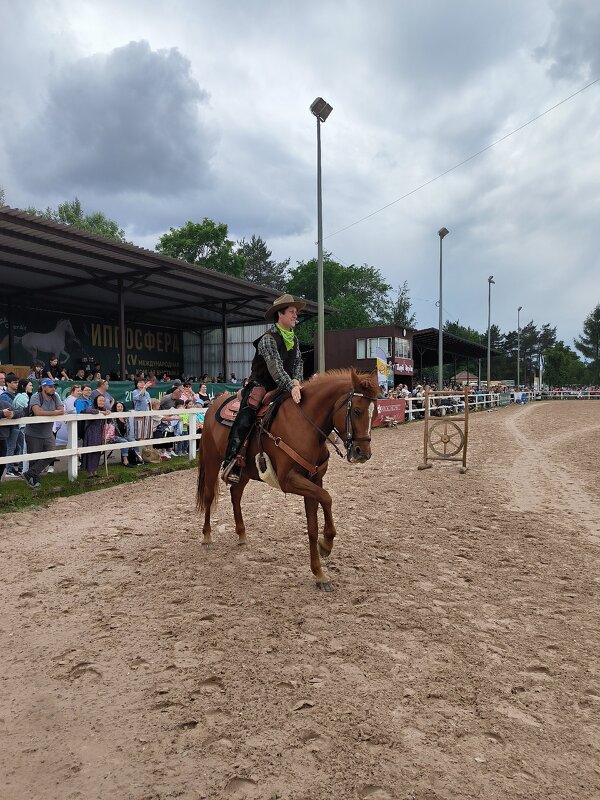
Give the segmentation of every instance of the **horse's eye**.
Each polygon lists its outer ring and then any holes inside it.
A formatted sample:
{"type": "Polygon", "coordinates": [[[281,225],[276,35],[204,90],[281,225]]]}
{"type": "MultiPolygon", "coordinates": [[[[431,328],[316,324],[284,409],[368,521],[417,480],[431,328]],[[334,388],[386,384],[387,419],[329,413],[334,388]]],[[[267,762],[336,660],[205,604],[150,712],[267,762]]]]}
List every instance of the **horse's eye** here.
{"type": "Polygon", "coordinates": [[[353,411],[356,416],[360,416],[362,412],[361,411],[360,409],[356,408],[354,408],[353,411]]]}

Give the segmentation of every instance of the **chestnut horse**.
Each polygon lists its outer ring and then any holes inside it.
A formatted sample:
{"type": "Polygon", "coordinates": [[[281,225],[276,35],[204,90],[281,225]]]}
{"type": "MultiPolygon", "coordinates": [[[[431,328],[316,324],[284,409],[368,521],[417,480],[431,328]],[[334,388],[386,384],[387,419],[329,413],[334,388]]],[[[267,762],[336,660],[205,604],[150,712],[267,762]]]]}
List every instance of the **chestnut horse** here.
{"type": "MultiPolygon", "coordinates": [[[[333,430],[342,440],[348,461],[352,463],[363,463],[371,457],[371,426],[378,394],[377,373],[358,373],[353,369],[331,371],[314,377],[302,386],[302,398],[299,406],[288,396],[282,403],[268,433],[262,435],[262,448],[268,456],[282,491],[303,496],[307,521],[311,566],[318,588],[329,591],[333,588],[321,565],[320,555],[326,558],[331,552],[336,531],[332,515],[332,498],[322,485],[327,468],[329,452],[325,440],[333,430]],[[319,503],[324,511],[324,528],[319,539],[317,513],[319,503]],[[289,448],[311,466],[310,470],[299,464],[289,452],[289,448]]],[[[227,395],[216,398],[206,414],[199,449],[199,468],[197,494],[197,508],[204,511],[203,545],[211,544],[210,508],[219,493],[220,470],[227,444],[229,429],[216,421],[216,411],[229,399],[227,395]]],[[[241,499],[249,479],[259,480],[260,476],[255,463],[255,456],[260,451],[255,428],[251,435],[240,482],[230,487],[238,544],[246,544],[246,534],[241,509],[241,499]]]]}

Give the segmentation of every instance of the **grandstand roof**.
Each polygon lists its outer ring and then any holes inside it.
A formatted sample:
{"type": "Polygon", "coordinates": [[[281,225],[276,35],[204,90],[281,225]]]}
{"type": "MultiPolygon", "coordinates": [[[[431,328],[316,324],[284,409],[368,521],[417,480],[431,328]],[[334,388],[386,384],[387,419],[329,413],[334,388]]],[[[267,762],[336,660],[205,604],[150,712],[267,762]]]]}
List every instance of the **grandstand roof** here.
{"type": "MultiPolygon", "coordinates": [[[[133,245],[120,242],[4,206],[0,210],[0,281],[3,303],[76,313],[91,312],[113,316],[117,313],[119,293],[122,288],[127,320],[194,330],[222,326],[224,314],[228,327],[264,321],[264,311],[281,293],[276,290],[210,270],[133,245]]],[[[317,312],[317,304],[308,300],[301,316],[314,316],[317,312]]]]}
{"type": "MultiPolygon", "coordinates": [[[[487,345],[483,345],[473,341],[460,337],[443,330],[443,347],[444,363],[451,363],[453,359],[457,360],[487,358],[487,345]]],[[[438,328],[428,328],[417,331],[413,334],[413,357],[415,365],[426,367],[438,365],[438,347],[439,335],[438,328]]],[[[499,351],[492,348],[491,355],[500,355],[499,351]]]]}

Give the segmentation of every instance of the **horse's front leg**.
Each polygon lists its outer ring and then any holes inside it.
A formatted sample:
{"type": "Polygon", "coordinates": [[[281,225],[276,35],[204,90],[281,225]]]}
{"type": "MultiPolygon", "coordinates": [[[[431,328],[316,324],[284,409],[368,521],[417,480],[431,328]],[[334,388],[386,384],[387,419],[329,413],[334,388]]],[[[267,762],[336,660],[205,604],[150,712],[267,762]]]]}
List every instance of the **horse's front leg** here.
{"type": "Polygon", "coordinates": [[[309,543],[311,570],[315,577],[317,588],[328,592],[333,591],[333,586],[330,580],[323,571],[319,554],[318,537],[318,521],[317,514],[319,502],[323,507],[327,506],[331,509],[331,498],[328,493],[317,484],[292,470],[288,474],[282,487],[283,491],[304,496],[305,510],[306,514],[309,543]]]}
{"type": "MultiPolygon", "coordinates": [[[[336,534],[336,530],[332,513],[332,502],[328,493],[325,493],[330,500],[322,502],[322,506],[324,517],[324,526],[318,541],[319,551],[321,558],[327,559],[331,552],[336,534]]],[[[326,446],[320,456],[321,465],[313,481],[322,489],[323,485],[323,479],[327,471],[328,465],[328,454],[326,446]]]]}
{"type": "Polygon", "coordinates": [[[241,499],[245,488],[249,480],[243,473],[239,482],[232,485],[230,491],[236,530],[238,537],[238,544],[242,545],[246,544],[246,536],[245,525],[241,509],[241,499]]]}
{"type": "MultiPolygon", "coordinates": [[[[332,513],[332,499],[326,491],[324,494],[328,496],[328,501],[321,501],[324,517],[324,526],[322,531],[322,535],[318,540],[318,544],[320,556],[325,559],[330,556],[333,546],[335,537],[337,533],[332,513]]],[[[322,479],[318,479],[317,483],[322,490],[322,479]]]]}

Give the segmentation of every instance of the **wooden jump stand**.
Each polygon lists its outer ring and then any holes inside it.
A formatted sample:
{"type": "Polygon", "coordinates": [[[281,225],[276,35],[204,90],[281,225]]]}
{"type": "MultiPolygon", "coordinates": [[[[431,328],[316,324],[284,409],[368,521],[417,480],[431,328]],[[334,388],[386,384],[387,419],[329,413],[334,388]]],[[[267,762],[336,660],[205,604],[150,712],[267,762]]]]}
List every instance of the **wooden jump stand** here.
{"type": "Polygon", "coordinates": [[[468,390],[466,386],[464,392],[450,391],[433,391],[426,387],[424,397],[424,462],[418,466],[419,470],[431,468],[434,460],[462,462],[460,473],[464,474],[467,470],[467,454],[469,407],[468,390]],[[430,412],[430,400],[437,395],[444,396],[462,396],[464,403],[464,413],[459,416],[453,416],[450,420],[445,417],[435,418],[432,422],[430,412]],[[456,423],[463,422],[462,428],[456,423]],[[429,454],[429,450],[433,451],[434,455],[429,454]]]}

